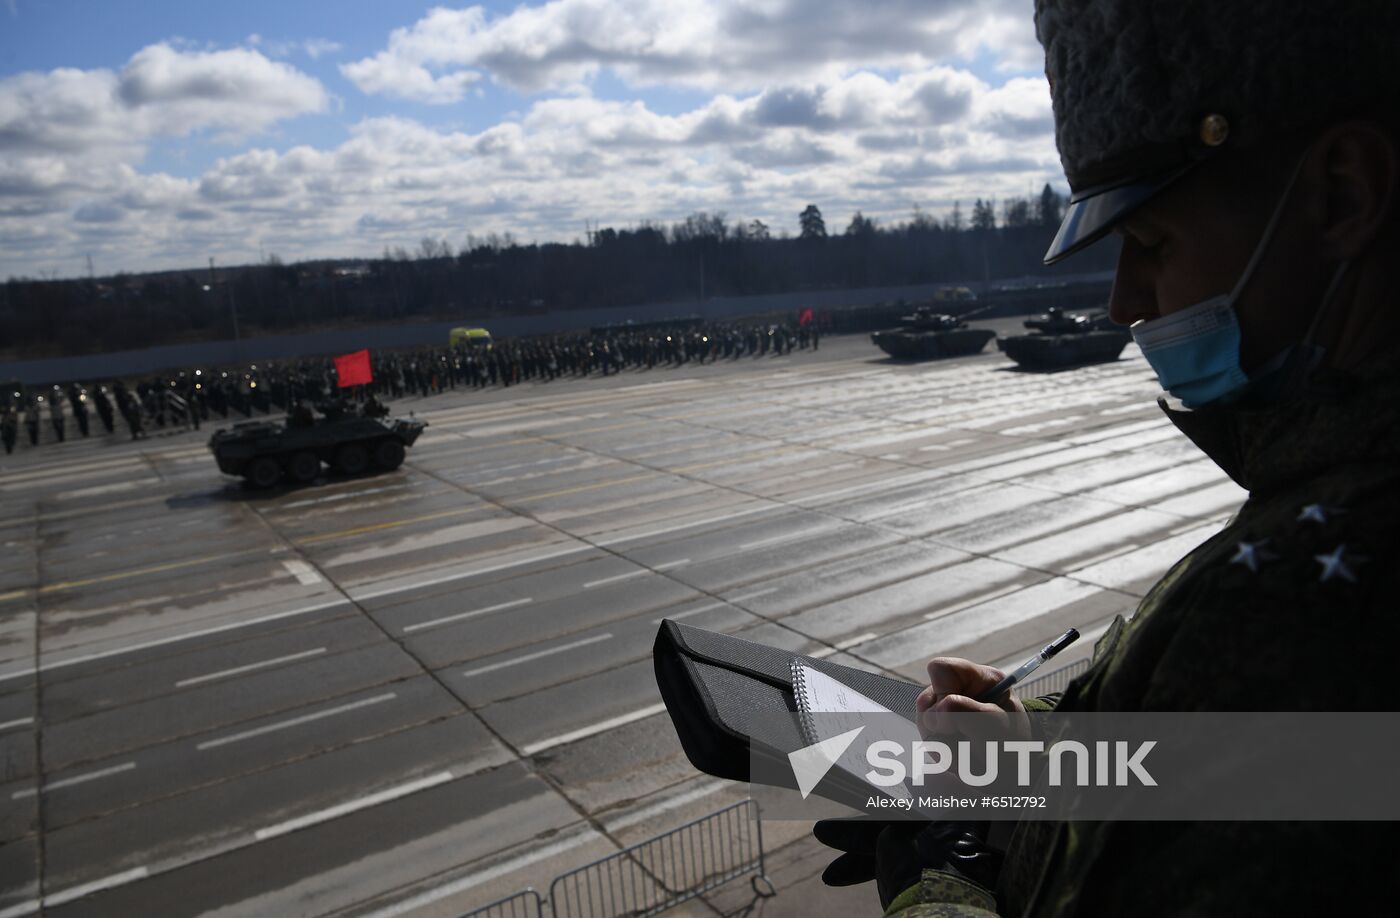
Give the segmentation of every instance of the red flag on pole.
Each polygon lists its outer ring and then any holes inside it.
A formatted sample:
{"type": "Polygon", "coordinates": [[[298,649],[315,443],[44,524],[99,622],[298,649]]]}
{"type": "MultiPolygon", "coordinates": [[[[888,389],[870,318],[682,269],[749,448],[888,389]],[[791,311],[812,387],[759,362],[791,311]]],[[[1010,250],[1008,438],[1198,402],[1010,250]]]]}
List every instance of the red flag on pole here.
{"type": "Polygon", "coordinates": [[[372,383],[372,376],[369,353],[367,349],[362,350],[334,358],[337,377],[337,387],[342,388],[372,383]]]}
{"type": "Polygon", "coordinates": [[[805,308],[800,311],[798,326],[802,327],[810,323],[814,320],[813,310],[810,308],[805,308]]]}

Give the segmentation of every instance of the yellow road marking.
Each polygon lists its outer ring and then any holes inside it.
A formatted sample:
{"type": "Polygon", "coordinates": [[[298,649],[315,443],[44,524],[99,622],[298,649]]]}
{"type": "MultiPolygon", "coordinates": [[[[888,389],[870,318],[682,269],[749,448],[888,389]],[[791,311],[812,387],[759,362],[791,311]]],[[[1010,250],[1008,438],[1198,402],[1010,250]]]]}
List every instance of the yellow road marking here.
{"type": "Polygon", "coordinates": [[[815,449],[808,446],[788,446],[738,455],[725,459],[679,467],[669,471],[678,474],[718,466],[743,464],[751,460],[787,453],[815,449]]]}
{"type": "MultiPolygon", "coordinates": [[[[239,552],[202,556],[197,558],[78,580],[60,582],[38,587],[37,593],[46,593],[111,582],[145,575],[190,567],[216,561],[264,551],[266,549],[252,549],[239,552]]],[[[10,598],[15,594],[2,594],[0,599],[10,598]]]]}
{"type": "Polygon", "coordinates": [[[372,532],[380,531],[433,520],[475,512],[485,509],[488,505],[482,504],[477,506],[455,508],[451,510],[437,512],[416,517],[390,521],[317,535],[295,540],[295,544],[302,545],[310,544],[372,532]]]}
{"type": "Polygon", "coordinates": [[[651,423],[652,419],[643,419],[633,420],[622,423],[596,428],[582,429],[560,432],[560,435],[564,434],[573,435],[591,435],[604,432],[633,427],[640,426],[651,423]]]}
{"type": "Polygon", "coordinates": [[[659,473],[652,472],[647,474],[575,487],[566,489],[514,498],[506,499],[514,502],[526,502],[604,488],[645,480],[654,479],[659,473]]]}

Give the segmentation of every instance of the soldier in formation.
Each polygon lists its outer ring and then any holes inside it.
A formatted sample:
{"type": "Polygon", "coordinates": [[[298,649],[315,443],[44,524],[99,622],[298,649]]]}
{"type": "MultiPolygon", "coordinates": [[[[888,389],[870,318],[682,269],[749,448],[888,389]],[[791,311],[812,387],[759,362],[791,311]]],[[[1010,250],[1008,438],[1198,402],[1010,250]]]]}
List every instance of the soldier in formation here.
{"type": "Polygon", "coordinates": [[[16,442],[18,430],[18,415],[17,408],[12,404],[6,406],[0,414],[0,437],[7,455],[12,453],[16,442]]]}
{"type": "Polygon", "coordinates": [[[114,431],[116,415],[122,418],[133,440],[146,436],[149,429],[197,429],[205,421],[293,411],[294,406],[331,405],[333,411],[350,412],[349,400],[364,403],[358,409],[373,417],[389,413],[383,402],[415,394],[423,398],[460,388],[482,389],[649,370],[791,354],[795,348],[816,347],[814,326],[715,322],[664,327],[601,329],[585,334],[553,335],[498,340],[488,346],[472,345],[371,354],[372,382],[348,391],[338,388],[333,361],[325,356],[221,369],[194,368],[131,381],[53,386],[46,396],[17,397],[12,408],[17,420],[23,416],[32,446],[40,443],[39,404],[46,399],[54,440],[64,440],[68,414],[83,437],[89,435],[89,408],[94,409],[108,434],[114,431]]]}

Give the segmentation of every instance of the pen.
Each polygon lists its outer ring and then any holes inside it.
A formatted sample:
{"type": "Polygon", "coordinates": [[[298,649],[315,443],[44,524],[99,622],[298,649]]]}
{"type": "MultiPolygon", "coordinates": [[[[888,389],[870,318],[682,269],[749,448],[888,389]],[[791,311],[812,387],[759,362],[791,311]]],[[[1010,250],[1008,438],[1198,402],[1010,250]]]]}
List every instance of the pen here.
{"type": "Polygon", "coordinates": [[[1036,669],[1044,662],[1057,654],[1079,638],[1079,632],[1074,628],[1070,628],[1064,634],[1057,638],[1011,673],[1003,678],[990,689],[978,695],[975,701],[989,703],[999,698],[1036,669]]]}

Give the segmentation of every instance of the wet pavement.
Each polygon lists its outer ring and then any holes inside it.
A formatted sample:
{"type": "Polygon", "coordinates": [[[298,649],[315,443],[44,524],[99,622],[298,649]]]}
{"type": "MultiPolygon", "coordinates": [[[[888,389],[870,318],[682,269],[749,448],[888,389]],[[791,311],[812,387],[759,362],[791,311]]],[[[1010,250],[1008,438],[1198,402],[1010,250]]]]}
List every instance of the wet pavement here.
{"type": "MultiPolygon", "coordinates": [[[[457,914],[741,799],[744,789],[694,773],[658,701],[648,653],[664,616],[917,680],[927,656],[952,653],[1000,664],[1017,662],[1072,623],[1087,634],[1063,662],[1085,654],[1113,614],[1128,612],[1168,564],[1219,529],[1245,496],[1171,428],[1154,405],[1157,385],[1133,346],[1118,363],[1051,374],[1019,373],[998,353],[922,365],[889,363],[862,337],[824,339],[820,353],[401,401],[432,424],[397,473],[257,493],[218,473],[204,443],[210,430],[140,441],[70,441],[0,460],[0,788],[0,915],[116,915],[457,914]]],[[[814,877],[804,825],[767,823],[764,837],[791,876],[814,877]]],[[[812,914],[811,898],[781,891],[767,914],[812,914]]],[[[685,909],[714,915],[732,891],[685,909]]]]}

